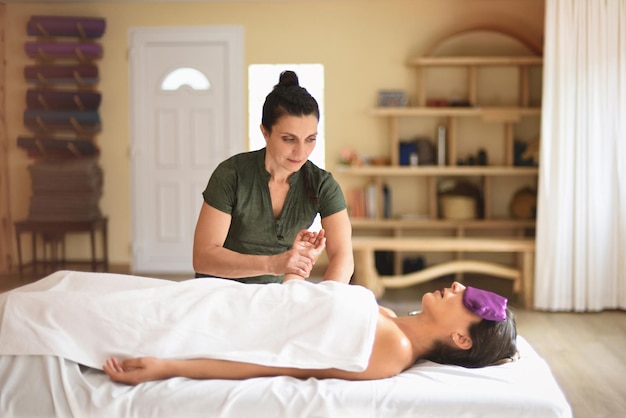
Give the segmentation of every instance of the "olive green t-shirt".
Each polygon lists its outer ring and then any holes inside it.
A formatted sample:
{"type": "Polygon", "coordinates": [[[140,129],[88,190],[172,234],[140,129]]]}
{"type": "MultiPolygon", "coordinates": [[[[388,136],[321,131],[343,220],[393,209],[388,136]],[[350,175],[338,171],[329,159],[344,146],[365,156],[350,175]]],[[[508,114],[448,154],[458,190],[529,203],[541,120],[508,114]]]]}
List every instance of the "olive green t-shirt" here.
{"type": "MultiPolygon", "coordinates": [[[[211,176],[203,194],[204,200],[207,204],[221,211],[231,215],[231,224],[223,247],[240,253],[258,255],[272,255],[281,253],[290,249],[297,232],[310,226],[318,212],[322,219],[346,208],[344,196],[338,184],[330,173],[307,161],[303,167],[289,178],[290,187],[281,213],[278,218],[274,218],[269,188],[270,173],[266,171],[264,164],[265,156],[265,147],[261,150],[238,154],[220,163],[211,176]],[[318,203],[314,203],[306,195],[303,170],[307,170],[312,187],[318,198],[318,203]]],[[[263,283],[282,282],[282,276],[263,275],[235,280],[250,283],[263,283]]]]}

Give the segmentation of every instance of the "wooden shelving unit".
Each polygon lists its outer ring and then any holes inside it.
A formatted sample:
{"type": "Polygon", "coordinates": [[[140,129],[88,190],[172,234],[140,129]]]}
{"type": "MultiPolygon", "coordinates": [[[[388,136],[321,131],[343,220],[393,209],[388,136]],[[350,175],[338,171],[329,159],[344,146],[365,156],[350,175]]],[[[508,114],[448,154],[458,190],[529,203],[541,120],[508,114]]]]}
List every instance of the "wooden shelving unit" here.
{"type": "MultiPolygon", "coordinates": [[[[539,132],[541,109],[537,104],[531,103],[530,67],[540,67],[544,61],[541,56],[525,55],[521,56],[427,56],[410,60],[407,65],[415,69],[417,77],[417,89],[414,105],[405,107],[378,107],[371,110],[371,116],[384,119],[388,124],[388,138],[390,166],[340,166],[337,171],[352,176],[365,178],[376,186],[377,219],[353,217],[352,224],[355,231],[369,234],[399,237],[419,231],[421,235],[444,231],[452,232],[454,236],[461,237],[470,231],[473,236],[527,236],[534,232],[535,220],[506,218],[495,216],[490,204],[492,200],[492,182],[494,178],[531,177],[535,182],[540,170],[535,166],[515,166],[515,126],[525,118],[536,118],[537,136],[539,132]],[[445,165],[400,166],[401,122],[409,118],[433,118],[446,126],[446,152],[445,165]],[[474,118],[485,124],[498,124],[502,125],[503,156],[493,165],[457,165],[461,122],[465,118],[474,118]],[[440,219],[438,180],[452,178],[478,178],[482,189],[483,216],[479,219],[463,220],[440,219]],[[421,178],[426,180],[424,193],[429,213],[422,219],[383,219],[383,190],[387,180],[399,177],[421,178]],[[425,72],[447,67],[456,67],[465,70],[467,95],[463,101],[467,106],[458,105],[428,106],[428,86],[425,72]],[[479,72],[485,67],[499,67],[517,70],[517,102],[499,106],[479,103],[479,72]]],[[[396,275],[401,263],[396,259],[396,275]]]]}
{"type": "MultiPolygon", "coordinates": [[[[363,166],[359,167],[347,166],[339,167],[338,171],[354,176],[369,177],[378,187],[377,195],[381,196],[385,178],[396,177],[429,177],[428,197],[430,202],[429,221],[413,225],[412,228],[447,228],[451,223],[438,221],[436,178],[455,176],[461,177],[477,176],[482,177],[482,185],[485,202],[490,194],[490,177],[538,176],[538,167],[520,167],[514,165],[514,125],[524,117],[540,117],[541,107],[530,106],[529,79],[528,75],[529,67],[542,65],[542,57],[534,56],[499,56],[495,57],[421,57],[410,61],[408,65],[416,68],[418,73],[418,106],[408,107],[379,107],[371,110],[373,116],[387,119],[389,126],[388,138],[391,164],[387,166],[363,166]],[[428,117],[445,118],[447,128],[447,158],[445,166],[400,166],[398,149],[400,142],[399,128],[400,118],[424,118],[428,117]],[[483,123],[497,123],[503,125],[503,136],[505,156],[503,165],[471,166],[457,166],[458,119],[471,118],[480,118],[483,123]],[[426,67],[463,67],[468,71],[467,101],[475,105],[463,107],[431,107],[425,106],[427,94],[423,72],[426,67]],[[477,103],[477,68],[486,66],[515,67],[519,70],[519,103],[515,106],[482,106],[477,103]]],[[[484,219],[454,223],[455,230],[466,223],[474,228],[493,228],[490,207],[485,205],[484,219]]],[[[361,222],[358,218],[353,220],[353,224],[357,229],[365,225],[379,225],[386,229],[391,221],[378,219],[379,222],[361,222]]],[[[515,220],[509,220],[505,223],[496,223],[501,227],[517,227],[522,224],[525,229],[530,222],[519,222],[515,220]]],[[[384,213],[379,207],[378,214],[384,213]]]]}

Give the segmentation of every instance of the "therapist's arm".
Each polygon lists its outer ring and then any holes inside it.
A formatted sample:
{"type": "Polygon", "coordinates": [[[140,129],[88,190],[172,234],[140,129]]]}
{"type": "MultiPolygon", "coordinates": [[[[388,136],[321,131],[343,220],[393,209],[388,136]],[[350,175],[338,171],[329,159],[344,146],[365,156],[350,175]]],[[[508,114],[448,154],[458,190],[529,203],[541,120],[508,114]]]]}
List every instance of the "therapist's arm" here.
{"type": "Polygon", "coordinates": [[[350,220],[346,209],[326,217],[321,220],[322,226],[326,233],[326,250],[329,262],[328,266],[323,277],[324,280],[333,280],[348,283],[354,272],[354,262],[352,244],[352,230],[350,220]]]}
{"type": "Polygon", "coordinates": [[[231,224],[231,215],[218,210],[203,202],[196,226],[194,238],[193,253],[193,267],[196,272],[212,276],[231,278],[249,277],[267,274],[275,275],[292,274],[308,277],[312,268],[313,263],[310,258],[293,249],[277,255],[254,255],[238,253],[223,247],[231,224]]]}

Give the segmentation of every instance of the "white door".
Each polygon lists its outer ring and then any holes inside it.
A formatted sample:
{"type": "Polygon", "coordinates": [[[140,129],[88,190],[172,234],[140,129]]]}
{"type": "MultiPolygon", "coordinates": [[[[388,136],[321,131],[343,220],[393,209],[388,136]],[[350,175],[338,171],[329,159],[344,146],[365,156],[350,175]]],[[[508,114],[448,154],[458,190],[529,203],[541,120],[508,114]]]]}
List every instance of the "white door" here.
{"type": "Polygon", "coordinates": [[[212,27],[154,28],[132,29],[130,33],[131,115],[132,135],[131,139],[132,211],[132,271],[138,273],[193,273],[192,254],[194,228],[202,202],[201,194],[214,168],[224,159],[245,149],[244,131],[245,117],[243,102],[243,31],[241,27],[212,27]]]}

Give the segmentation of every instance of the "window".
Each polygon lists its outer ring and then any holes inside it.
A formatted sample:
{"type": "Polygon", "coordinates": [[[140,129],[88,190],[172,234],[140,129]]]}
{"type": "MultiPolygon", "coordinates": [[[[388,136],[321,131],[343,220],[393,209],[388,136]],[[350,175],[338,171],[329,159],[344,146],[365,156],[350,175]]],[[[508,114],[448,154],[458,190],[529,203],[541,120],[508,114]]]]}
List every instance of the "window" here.
{"type": "Polygon", "coordinates": [[[206,76],[197,69],[186,67],[176,69],[165,76],[161,84],[161,89],[165,91],[173,91],[177,90],[183,86],[187,86],[194,90],[208,90],[210,87],[210,83],[206,76]]]}

